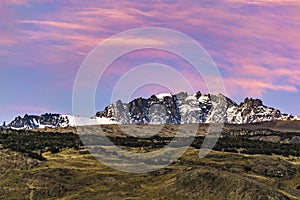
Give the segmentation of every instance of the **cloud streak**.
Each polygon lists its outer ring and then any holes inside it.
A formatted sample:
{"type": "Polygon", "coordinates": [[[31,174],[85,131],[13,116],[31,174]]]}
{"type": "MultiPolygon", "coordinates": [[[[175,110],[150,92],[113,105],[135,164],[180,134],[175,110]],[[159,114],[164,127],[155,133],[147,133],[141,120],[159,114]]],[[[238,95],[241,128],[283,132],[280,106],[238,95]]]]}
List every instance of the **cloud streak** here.
{"type": "Polygon", "coordinates": [[[89,27],[83,25],[72,23],[61,22],[55,21],[45,21],[29,20],[19,20],[18,23],[30,24],[47,25],[56,27],[66,29],[76,29],[85,30],[89,28],[89,27]]]}

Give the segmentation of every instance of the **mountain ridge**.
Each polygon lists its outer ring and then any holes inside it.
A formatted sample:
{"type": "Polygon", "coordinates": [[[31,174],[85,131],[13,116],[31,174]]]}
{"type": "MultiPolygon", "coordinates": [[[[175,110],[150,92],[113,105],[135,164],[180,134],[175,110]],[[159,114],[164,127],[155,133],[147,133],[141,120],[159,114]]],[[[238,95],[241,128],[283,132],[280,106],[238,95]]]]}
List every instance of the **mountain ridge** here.
{"type": "Polygon", "coordinates": [[[270,107],[265,106],[260,99],[245,98],[239,105],[229,98],[221,94],[214,95],[212,94],[202,94],[200,91],[193,95],[189,95],[183,92],[173,95],[169,94],[164,96],[158,95],[153,95],[148,98],[136,98],[128,103],[124,103],[120,100],[107,106],[104,110],[96,113],[96,117],[102,117],[115,118],[115,120],[125,124],[136,123],[164,124],[199,123],[209,123],[214,122],[234,124],[243,124],[277,120],[296,120],[300,118],[291,114],[281,114],[280,110],[270,107]]]}
{"type": "Polygon", "coordinates": [[[282,114],[280,110],[270,107],[265,106],[261,99],[255,99],[247,97],[239,104],[227,97],[221,94],[202,94],[199,90],[196,94],[190,95],[184,91],[174,95],[167,93],[152,95],[148,98],[139,97],[125,104],[120,100],[106,106],[104,110],[96,112],[95,116],[89,118],[77,117],[69,115],[55,114],[47,113],[40,115],[26,115],[23,117],[18,116],[5,127],[17,129],[48,128],[55,127],[80,126],[98,124],[177,124],[200,123],[217,123],[240,124],[245,124],[278,120],[300,120],[300,118],[291,114],[282,114]]]}

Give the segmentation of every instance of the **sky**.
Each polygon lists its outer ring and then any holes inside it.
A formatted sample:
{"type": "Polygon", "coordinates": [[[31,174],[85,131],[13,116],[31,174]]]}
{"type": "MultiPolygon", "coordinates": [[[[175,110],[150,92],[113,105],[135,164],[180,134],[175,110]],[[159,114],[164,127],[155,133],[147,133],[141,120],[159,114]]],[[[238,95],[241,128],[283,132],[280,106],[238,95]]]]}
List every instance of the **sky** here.
{"type": "MultiPolygon", "coordinates": [[[[79,69],[85,59],[96,46],[116,34],[133,28],[152,27],[168,28],[186,34],[200,44],[212,58],[221,74],[225,89],[225,94],[239,104],[246,97],[258,98],[262,99],[265,105],[279,109],[284,113],[292,113],[300,116],[300,25],[300,1],[296,0],[188,0],[134,0],[130,1],[92,0],[88,1],[74,0],[0,0],[0,73],[1,77],[0,122],[4,121],[8,122],[17,116],[27,114],[41,114],[47,112],[72,114],[72,94],[74,82],[79,69]]],[[[176,70],[190,81],[194,88],[206,92],[206,88],[202,79],[197,76],[185,60],[168,52],[148,49],[132,52],[122,56],[108,67],[100,81],[95,98],[95,106],[97,110],[101,110],[111,102],[109,95],[117,81],[129,70],[138,65],[154,62],[165,64],[176,70]]],[[[165,87],[153,84],[139,87],[131,96],[136,97],[142,94],[146,97],[152,93],[170,91],[165,87]]],[[[179,83],[174,92],[180,91],[179,83]]],[[[119,41],[119,45],[125,45],[125,41],[119,41]]],[[[142,43],[147,43],[152,41],[136,41],[142,43]]]]}

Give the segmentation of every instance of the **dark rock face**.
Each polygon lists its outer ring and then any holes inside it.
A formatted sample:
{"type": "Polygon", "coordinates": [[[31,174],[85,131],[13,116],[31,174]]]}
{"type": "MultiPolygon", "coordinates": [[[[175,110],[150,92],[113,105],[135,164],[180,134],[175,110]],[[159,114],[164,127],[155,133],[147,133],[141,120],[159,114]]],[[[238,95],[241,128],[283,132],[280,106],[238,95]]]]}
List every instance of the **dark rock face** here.
{"type": "Polygon", "coordinates": [[[245,104],[250,107],[254,107],[263,106],[263,104],[261,100],[259,99],[254,99],[250,98],[249,100],[248,96],[246,99],[245,97],[244,104],[245,104]]]}
{"type": "Polygon", "coordinates": [[[154,94],[150,98],[146,99],[142,98],[138,98],[128,103],[122,103],[120,100],[113,104],[106,107],[104,111],[98,112],[96,114],[97,117],[105,117],[112,118],[112,117],[117,119],[117,121],[121,121],[127,123],[150,123],[157,120],[152,116],[160,115],[161,117],[162,123],[172,124],[173,122],[180,123],[180,113],[178,109],[177,100],[176,95],[163,97],[162,99],[158,99],[154,94]]]}

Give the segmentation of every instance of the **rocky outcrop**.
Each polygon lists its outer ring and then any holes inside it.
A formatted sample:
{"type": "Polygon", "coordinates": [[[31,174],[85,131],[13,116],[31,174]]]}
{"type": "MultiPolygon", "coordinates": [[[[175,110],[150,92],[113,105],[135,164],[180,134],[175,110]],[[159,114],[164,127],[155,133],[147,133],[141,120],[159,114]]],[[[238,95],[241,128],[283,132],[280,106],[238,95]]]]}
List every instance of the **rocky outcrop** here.
{"type": "Polygon", "coordinates": [[[7,127],[9,127],[17,129],[23,129],[38,128],[55,127],[66,126],[69,122],[68,118],[58,114],[57,114],[46,113],[39,116],[37,115],[29,115],[25,114],[24,117],[19,117],[21,116],[16,117],[12,122],[7,125],[7,127]]]}

